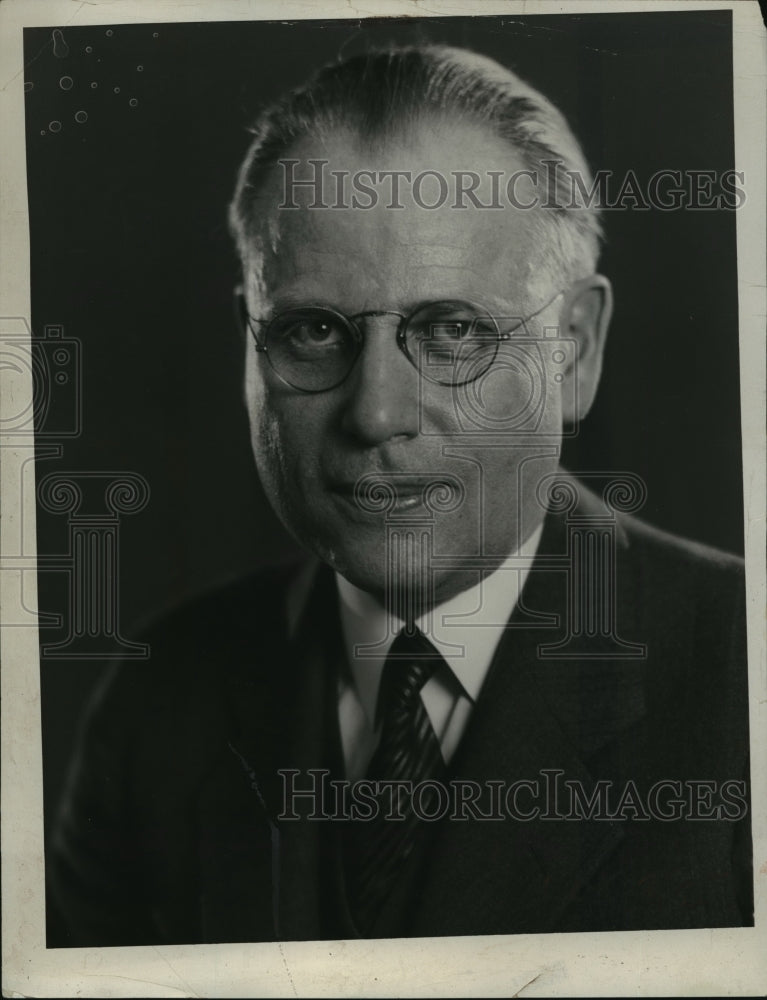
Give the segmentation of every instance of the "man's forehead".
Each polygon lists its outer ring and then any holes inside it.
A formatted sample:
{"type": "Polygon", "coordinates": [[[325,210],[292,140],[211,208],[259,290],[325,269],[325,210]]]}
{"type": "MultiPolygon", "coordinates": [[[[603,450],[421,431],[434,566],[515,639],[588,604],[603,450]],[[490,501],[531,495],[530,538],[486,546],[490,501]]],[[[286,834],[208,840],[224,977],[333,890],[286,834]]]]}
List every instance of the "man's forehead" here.
{"type": "Polygon", "coordinates": [[[532,261],[540,247],[540,210],[517,209],[499,200],[499,186],[525,166],[518,152],[483,128],[461,123],[448,132],[431,124],[370,143],[347,131],[337,131],[322,139],[305,139],[288,151],[270,172],[260,192],[255,207],[262,278],[270,287],[311,275],[318,283],[354,265],[358,274],[366,265],[374,282],[420,280],[428,284],[430,271],[456,269],[486,271],[489,263],[503,269],[505,283],[514,275],[520,283],[529,281],[532,261]],[[470,187],[473,197],[464,193],[470,187]]]}
{"type": "Polygon", "coordinates": [[[509,210],[505,214],[512,217],[516,211],[508,201],[509,181],[515,177],[514,193],[520,192],[520,202],[530,202],[522,191],[532,185],[523,156],[509,143],[492,133],[487,126],[431,116],[377,137],[364,138],[349,128],[335,128],[327,133],[300,139],[279,158],[266,176],[258,197],[259,213],[288,227],[300,209],[309,209],[310,215],[352,207],[356,212],[393,223],[395,215],[415,208],[423,223],[471,211],[488,212],[481,205],[499,205],[489,211],[509,210]]]}

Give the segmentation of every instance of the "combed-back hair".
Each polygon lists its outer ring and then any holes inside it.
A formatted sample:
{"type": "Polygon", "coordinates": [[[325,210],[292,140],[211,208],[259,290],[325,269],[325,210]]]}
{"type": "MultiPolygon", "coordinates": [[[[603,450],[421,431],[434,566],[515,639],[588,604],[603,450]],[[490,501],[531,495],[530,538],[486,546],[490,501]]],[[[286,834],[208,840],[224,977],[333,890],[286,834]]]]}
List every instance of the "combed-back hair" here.
{"type": "Polygon", "coordinates": [[[258,239],[259,221],[254,201],[267,175],[297,142],[305,138],[321,138],[338,129],[348,130],[373,147],[385,142],[387,137],[405,132],[427,117],[448,118],[486,127],[489,132],[506,142],[547,187],[538,197],[544,205],[539,214],[545,246],[540,249],[548,269],[553,267],[568,281],[590,274],[596,266],[602,233],[597,210],[585,197],[581,185],[573,185],[568,175],[579,175],[585,189],[591,189],[592,177],[581,149],[563,116],[546,97],[492,59],[467,50],[445,46],[430,45],[386,48],[325,66],[304,85],[291,91],[262,111],[251,128],[254,137],[241,166],[229,214],[230,228],[244,264],[258,239]]]}

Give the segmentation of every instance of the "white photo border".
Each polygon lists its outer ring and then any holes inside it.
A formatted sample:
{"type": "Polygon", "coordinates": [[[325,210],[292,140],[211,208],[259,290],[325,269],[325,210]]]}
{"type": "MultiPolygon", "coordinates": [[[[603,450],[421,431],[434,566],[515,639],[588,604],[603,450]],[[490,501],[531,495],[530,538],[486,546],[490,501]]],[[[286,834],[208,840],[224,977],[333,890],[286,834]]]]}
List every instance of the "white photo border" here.
{"type": "MultiPolygon", "coordinates": [[[[2,953],[4,996],[446,996],[552,996],[725,995],[763,994],[767,986],[767,758],[767,672],[765,668],[765,300],[765,132],[767,84],[765,30],[757,2],[583,2],[431,0],[427,10],[414,0],[366,0],[363,6],[327,0],[313,6],[299,0],[205,0],[175,4],[157,0],[74,3],[69,0],[9,0],[0,7],[0,133],[4,138],[0,197],[2,201],[1,316],[30,320],[29,259],[25,149],[22,31],[23,27],[245,20],[295,20],[382,16],[441,16],[587,13],[732,9],[736,165],[747,177],[748,201],[737,213],[744,502],[747,578],[755,912],[754,928],[361,941],[75,949],[46,949],[43,877],[43,813],[38,640],[36,627],[2,629],[2,953]]],[[[34,492],[22,491],[13,474],[18,465],[13,443],[0,440],[3,511],[1,605],[7,608],[19,583],[10,541],[22,520],[34,537],[34,492]]],[[[4,370],[1,417],[32,396],[31,378],[4,370]]]]}

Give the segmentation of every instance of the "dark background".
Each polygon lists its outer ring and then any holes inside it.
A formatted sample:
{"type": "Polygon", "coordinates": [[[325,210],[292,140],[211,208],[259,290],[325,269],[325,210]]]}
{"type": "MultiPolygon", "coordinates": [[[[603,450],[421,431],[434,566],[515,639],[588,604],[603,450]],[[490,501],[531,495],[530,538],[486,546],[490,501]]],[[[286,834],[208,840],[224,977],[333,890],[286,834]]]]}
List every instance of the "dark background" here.
{"type": "MultiPolygon", "coordinates": [[[[38,481],[48,473],[97,470],[138,472],[151,486],[147,509],[121,520],[120,629],[221,581],[290,555],[293,548],[263,499],[252,462],[241,394],[241,350],[230,301],[237,270],[226,227],[226,209],[255,110],[328,60],[388,41],[443,41],[476,49],[508,65],[544,92],[565,113],[594,167],[647,179],[658,169],[728,170],[734,166],[730,12],[662,13],[319,22],[122,25],[25,31],[28,171],[33,334],[40,337],[46,324],[59,324],[82,344],[82,434],[65,442],[63,458],[38,460],[38,481]]],[[[610,211],[604,218],[608,238],[600,269],[614,282],[616,306],[599,400],[579,435],[565,446],[565,462],[574,470],[627,470],[642,476],[649,490],[643,517],[664,528],[741,554],[743,549],[735,222],[733,211],[610,211]]],[[[103,667],[96,662],[41,660],[46,817],[57,799],[82,704],[103,667]]],[[[50,555],[67,550],[67,518],[39,511],[38,552],[50,555]]],[[[39,573],[40,609],[65,613],[67,598],[62,573],[39,573]]],[[[40,641],[54,642],[66,633],[46,627],[40,641]]]]}

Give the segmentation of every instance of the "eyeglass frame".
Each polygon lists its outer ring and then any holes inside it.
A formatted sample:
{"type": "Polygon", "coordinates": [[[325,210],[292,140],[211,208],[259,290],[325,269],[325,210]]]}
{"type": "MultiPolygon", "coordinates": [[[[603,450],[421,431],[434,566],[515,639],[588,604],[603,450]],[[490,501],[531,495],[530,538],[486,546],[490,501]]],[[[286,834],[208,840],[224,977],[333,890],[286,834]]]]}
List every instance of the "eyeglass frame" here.
{"type": "Polygon", "coordinates": [[[248,311],[243,290],[239,287],[235,293],[235,302],[239,324],[247,326],[253,338],[256,352],[265,354],[273,372],[289,388],[307,395],[314,395],[332,391],[344,383],[354,369],[362,352],[361,345],[347,372],[339,381],[328,387],[319,389],[305,389],[294,385],[281,374],[270,358],[267,344],[268,328],[281,317],[293,311],[317,309],[330,314],[339,320],[356,335],[360,345],[364,344],[365,334],[356,321],[362,318],[390,316],[396,316],[399,320],[396,332],[396,343],[419,376],[444,387],[458,387],[472,383],[488,371],[495,361],[500,344],[511,339],[514,333],[538,315],[565,293],[566,289],[560,290],[535,311],[520,319],[511,330],[501,331],[495,316],[478,303],[468,300],[437,299],[420,302],[407,313],[391,310],[366,310],[349,316],[330,306],[317,303],[309,303],[281,310],[267,319],[252,316],[248,311]],[[461,382],[445,382],[431,378],[424,372],[408,349],[406,334],[408,323],[417,312],[424,307],[452,301],[458,302],[482,311],[496,326],[497,336],[491,341],[496,343],[495,353],[484,371],[461,382]],[[259,341],[257,331],[252,327],[253,322],[266,327],[263,344],[259,341]]]}

